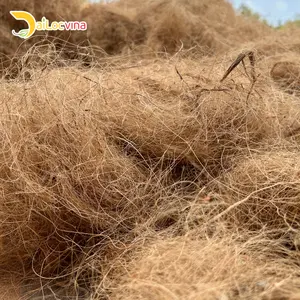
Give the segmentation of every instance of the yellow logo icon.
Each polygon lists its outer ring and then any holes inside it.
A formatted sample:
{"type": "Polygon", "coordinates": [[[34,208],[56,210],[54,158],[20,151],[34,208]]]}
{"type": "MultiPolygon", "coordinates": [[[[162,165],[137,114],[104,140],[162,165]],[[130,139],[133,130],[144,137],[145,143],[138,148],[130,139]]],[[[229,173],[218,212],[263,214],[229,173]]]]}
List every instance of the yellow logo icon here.
{"type": "Polygon", "coordinates": [[[36,29],[36,21],[32,14],[29,13],[24,11],[10,11],[10,14],[17,20],[21,20],[25,21],[28,25],[28,29],[23,29],[18,32],[17,32],[14,30],[12,30],[12,34],[15,36],[25,39],[26,39],[32,36],[34,33],[36,29]]]}

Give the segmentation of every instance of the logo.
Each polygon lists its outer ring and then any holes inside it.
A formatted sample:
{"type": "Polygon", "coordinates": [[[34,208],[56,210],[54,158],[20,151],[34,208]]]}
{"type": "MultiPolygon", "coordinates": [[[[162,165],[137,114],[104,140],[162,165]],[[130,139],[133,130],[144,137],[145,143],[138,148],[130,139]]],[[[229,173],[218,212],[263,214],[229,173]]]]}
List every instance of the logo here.
{"type": "Polygon", "coordinates": [[[28,29],[22,29],[18,32],[12,30],[13,35],[23,39],[27,39],[31,37],[36,31],[57,31],[57,30],[61,31],[65,30],[70,31],[80,30],[81,31],[87,30],[87,23],[83,21],[58,21],[60,22],[55,21],[51,23],[46,17],[42,17],[41,21],[36,21],[34,17],[31,13],[24,11],[10,11],[10,14],[17,20],[21,20],[26,22],[28,26],[28,29]]]}

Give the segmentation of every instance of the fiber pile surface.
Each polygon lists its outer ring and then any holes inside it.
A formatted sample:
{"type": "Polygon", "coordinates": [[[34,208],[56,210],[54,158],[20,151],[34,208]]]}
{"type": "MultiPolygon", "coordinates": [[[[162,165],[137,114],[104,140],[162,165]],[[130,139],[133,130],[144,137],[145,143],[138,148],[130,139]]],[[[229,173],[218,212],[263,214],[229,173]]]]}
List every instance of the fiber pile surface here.
{"type": "Polygon", "coordinates": [[[0,113],[0,267],[3,285],[13,281],[23,299],[171,299],[210,300],[245,299],[300,299],[300,159],[299,41],[297,28],[279,31],[236,14],[230,4],[224,1],[169,0],[147,1],[120,0],[107,4],[84,4],[80,1],[53,1],[41,6],[41,1],[25,1],[36,18],[45,15],[52,20],[60,19],[63,10],[65,20],[87,20],[88,31],[36,36],[22,43],[9,33],[21,25],[12,21],[6,8],[23,9],[25,4],[0,1],[4,16],[0,26],[6,29],[1,45],[0,113]],[[223,76],[234,61],[237,66],[221,81],[223,76]],[[242,54],[244,63],[236,64],[242,54]]]}

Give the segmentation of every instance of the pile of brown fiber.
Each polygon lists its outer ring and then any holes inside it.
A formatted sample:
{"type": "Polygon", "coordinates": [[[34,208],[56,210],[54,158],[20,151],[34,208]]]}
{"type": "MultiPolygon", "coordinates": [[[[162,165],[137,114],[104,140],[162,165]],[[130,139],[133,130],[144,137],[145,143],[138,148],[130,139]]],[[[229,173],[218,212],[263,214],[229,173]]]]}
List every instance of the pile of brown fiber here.
{"type": "Polygon", "coordinates": [[[104,49],[102,56],[86,53],[94,64],[85,67],[80,58],[71,61],[59,52],[54,42],[36,44],[16,60],[21,69],[12,76],[0,78],[0,279],[10,298],[31,299],[158,299],[222,300],[237,299],[300,299],[299,235],[300,211],[300,106],[298,90],[299,74],[296,48],[280,49],[269,54],[266,50],[263,28],[273,34],[273,29],[235,15],[231,6],[225,1],[213,1],[210,6],[204,1],[150,1],[138,6],[136,1],[122,1],[105,4],[80,5],[80,13],[88,18],[91,30],[86,33],[93,44],[104,49]],[[246,34],[233,34],[239,25],[252,35],[257,31],[257,42],[247,43],[246,34]]]}

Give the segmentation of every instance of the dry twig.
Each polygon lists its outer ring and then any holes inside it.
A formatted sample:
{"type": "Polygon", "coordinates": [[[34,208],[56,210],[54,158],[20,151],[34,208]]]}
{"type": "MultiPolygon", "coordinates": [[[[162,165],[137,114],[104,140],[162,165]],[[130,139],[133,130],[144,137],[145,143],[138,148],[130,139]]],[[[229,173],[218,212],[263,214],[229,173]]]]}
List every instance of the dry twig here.
{"type": "Polygon", "coordinates": [[[242,62],[246,73],[248,77],[248,74],[245,67],[244,60],[245,57],[248,56],[251,66],[251,72],[252,82],[255,82],[256,80],[255,67],[255,61],[254,52],[252,51],[245,51],[238,55],[238,56],[235,60],[230,66],[225,73],[220,82],[223,82],[234,69],[242,62]]]}

